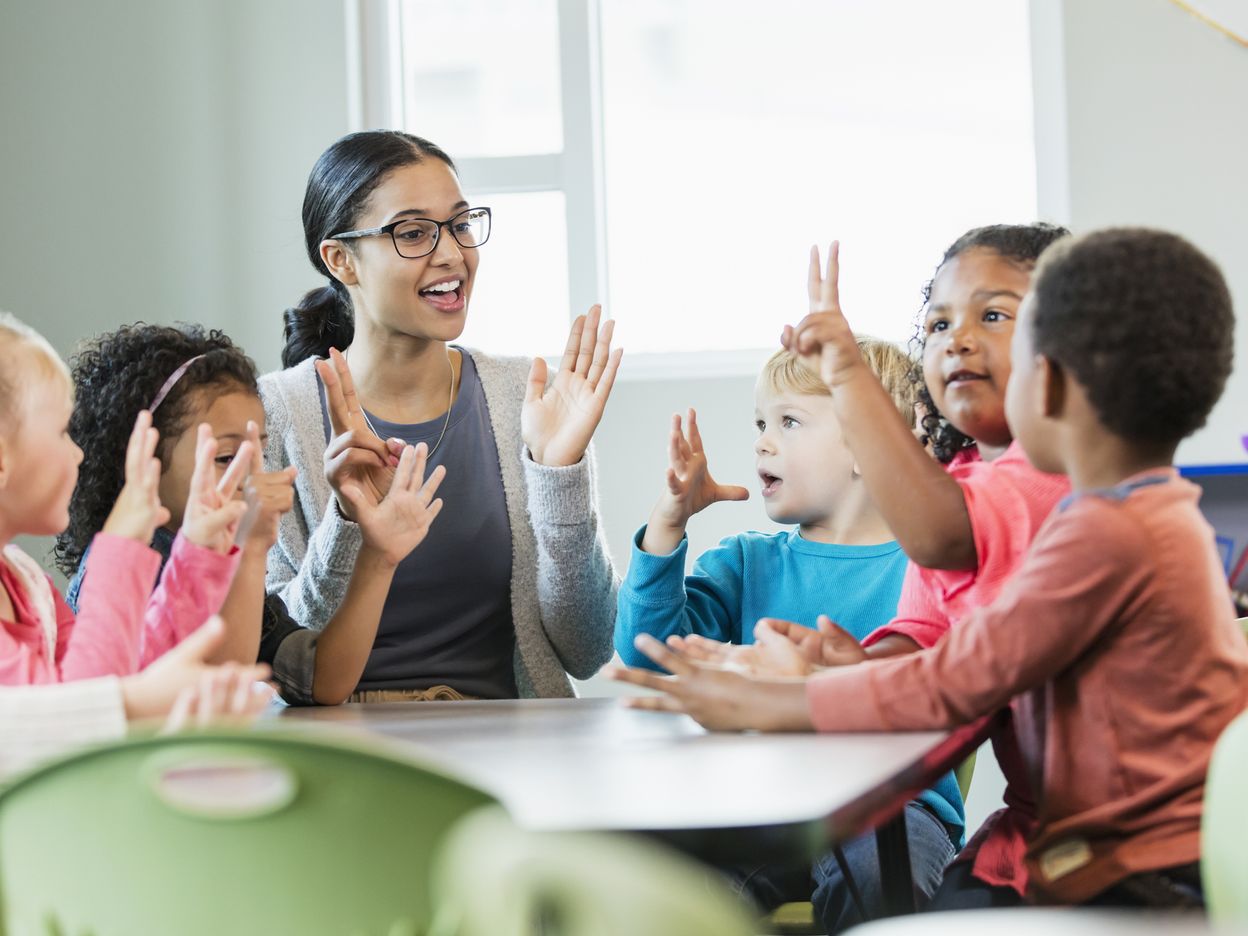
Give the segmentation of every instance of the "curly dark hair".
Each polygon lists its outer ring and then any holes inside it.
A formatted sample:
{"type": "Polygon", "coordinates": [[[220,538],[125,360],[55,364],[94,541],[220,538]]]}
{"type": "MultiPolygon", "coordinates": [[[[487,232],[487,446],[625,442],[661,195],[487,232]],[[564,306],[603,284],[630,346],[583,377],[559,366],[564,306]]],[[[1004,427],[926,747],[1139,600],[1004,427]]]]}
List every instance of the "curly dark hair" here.
{"type": "Polygon", "coordinates": [[[164,326],[135,323],[97,337],[82,344],[70,361],[76,396],[68,431],[84,453],[69,511],[69,527],[56,538],[55,563],[66,575],[73,575],[91,538],[100,530],[124,484],[125,449],[137,414],[150,405],[162,385],[180,365],[201,354],[176,383],[152,416],[161,438],[157,453],[166,469],[171,448],[186,429],[199,390],[235,388],[258,395],[257,370],[251,359],[222,332],[191,324],[164,326]]]}
{"type": "Polygon", "coordinates": [[[1173,233],[1141,228],[1109,228],[1056,245],[1041,257],[1032,286],[1034,305],[1031,319],[1036,351],[1068,371],[1084,390],[1103,427],[1125,439],[1148,446],[1172,447],[1202,426],[1221,395],[1232,369],[1234,314],[1229,289],[1217,265],[1194,245],[1173,233]]]}
{"type": "Polygon", "coordinates": [[[938,410],[923,377],[922,354],[926,339],[923,323],[935,279],[944,266],[966,251],[979,248],[994,251],[1004,258],[1028,267],[1034,266],[1041,254],[1054,242],[1069,235],[1067,228],[1048,223],[1036,223],[1024,225],[999,224],[973,228],[958,238],[946,251],[932,278],[922,287],[923,305],[919,312],[915,334],[910,343],[911,356],[916,360],[912,379],[917,385],[917,397],[925,411],[921,427],[935,457],[946,465],[961,451],[975,445],[975,441],[952,425],[938,410]]]}

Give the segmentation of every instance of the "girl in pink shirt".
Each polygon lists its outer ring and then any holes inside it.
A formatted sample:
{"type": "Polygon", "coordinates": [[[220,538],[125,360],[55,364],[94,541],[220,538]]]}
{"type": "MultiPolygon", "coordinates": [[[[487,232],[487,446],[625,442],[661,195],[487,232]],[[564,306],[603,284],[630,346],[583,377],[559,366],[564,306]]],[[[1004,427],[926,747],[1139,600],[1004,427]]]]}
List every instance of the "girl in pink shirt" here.
{"type": "Polygon", "coordinates": [[[92,552],[94,573],[76,618],[37,563],[11,541],[18,535],[49,536],[64,530],[82,453],[66,431],[73,405],[72,383],[65,365],[42,336],[11,316],[0,314],[0,548],[0,685],[41,684],[136,672],[182,640],[219,609],[235,569],[233,535],[246,505],[231,499],[249,463],[250,450],[241,451],[218,487],[210,473],[216,445],[209,440],[198,449],[183,535],[174,547],[170,573],[153,595],[152,590],[161,560],[148,545],[154,529],[169,517],[158,496],[160,465],[153,455],[158,439],[147,410],[139,414],[126,453],[126,482],[92,552]]]}

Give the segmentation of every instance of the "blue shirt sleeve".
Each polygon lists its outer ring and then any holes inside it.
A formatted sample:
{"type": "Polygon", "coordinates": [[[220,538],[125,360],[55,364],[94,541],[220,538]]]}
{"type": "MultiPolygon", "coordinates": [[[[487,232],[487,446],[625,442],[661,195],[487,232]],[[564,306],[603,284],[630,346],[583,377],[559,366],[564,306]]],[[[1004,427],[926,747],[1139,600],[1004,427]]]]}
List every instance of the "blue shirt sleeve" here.
{"type": "Polygon", "coordinates": [[[740,643],[744,554],[738,538],[730,537],[698,558],[690,575],[683,575],[688,543],[687,537],[669,555],[652,555],[639,549],[645,530],[644,525],[634,536],[628,573],[619,591],[615,638],[616,651],[627,665],[654,669],[658,668],[633,646],[635,638],[644,632],[662,641],[670,636],[695,634],[720,641],[740,643]]]}

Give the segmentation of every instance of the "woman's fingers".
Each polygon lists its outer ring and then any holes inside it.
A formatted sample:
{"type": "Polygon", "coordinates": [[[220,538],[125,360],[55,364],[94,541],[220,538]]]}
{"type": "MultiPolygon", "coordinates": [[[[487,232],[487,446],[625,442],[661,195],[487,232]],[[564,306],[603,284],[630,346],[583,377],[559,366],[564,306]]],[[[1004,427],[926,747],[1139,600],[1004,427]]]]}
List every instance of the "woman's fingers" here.
{"type": "Polygon", "coordinates": [[[570,330],[568,340],[560,365],[560,371],[570,371],[574,370],[581,343],[582,336],[585,326],[586,316],[579,314],[574,321],[570,330]]]}
{"type": "Polygon", "coordinates": [[[331,427],[331,433],[336,436],[352,427],[351,416],[342,387],[338,372],[332,359],[337,354],[336,349],[331,349],[331,360],[317,360],[314,365],[325,389],[328,415],[331,427]]]}
{"type": "Polygon", "coordinates": [[[574,367],[574,372],[582,376],[586,376],[589,370],[598,336],[599,324],[601,313],[601,305],[592,306],[587,316],[582,330],[574,367]]]}
{"type": "Polygon", "coordinates": [[[446,470],[445,466],[439,465],[432,471],[424,482],[420,490],[421,503],[430,504],[440,485],[446,476],[446,470]]]}
{"type": "Polygon", "coordinates": [[[609,396],[617,375],[622,358],[623,348],[617,348],[611,352],[604,372],[594,388],[594,394],[604,405],[609,396]]]}
{"type": "Polygon", "coordinates": [[[368,430],[349,429],[331,439],[324,454],[327,460],[333,460],[346,451],[353,450],[362,454],[368,453],[370,457],[364,460],[379,467],[386,467],[391,450],[388,443],[384,443],[368,430]]]}
{"type": "Polygon", "coordinates": [[[601,329],[594,346],[592,359],[586,375],[587,381],[592,388],[596,387],[606,368],[611,351],[611,344],[615,323],[614,319],[609,319],[601,329]]]}

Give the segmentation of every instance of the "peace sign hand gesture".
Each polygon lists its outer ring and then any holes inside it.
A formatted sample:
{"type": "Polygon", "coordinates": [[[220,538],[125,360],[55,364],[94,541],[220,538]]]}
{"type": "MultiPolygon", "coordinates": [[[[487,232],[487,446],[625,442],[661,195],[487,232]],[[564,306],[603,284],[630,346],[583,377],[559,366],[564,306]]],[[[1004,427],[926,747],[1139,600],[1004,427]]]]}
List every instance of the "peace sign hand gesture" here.
{"type": "Polygon", "coordinates": [[[798,356],[821,377],[832,391],[845,384],[864,365],[854,335],[842,312],[839,297],[839,242],[833,241],[829,247],[826,274],[821,271],[818,247],[811,247],[808,281],[810,312],[796,327],[784,326],[781,341],[783,347],[798,356]]]}
{"type": "Polygon", "coordinates": [[[409,445],[404,447],[388,491],[380,501],[375,501],[355,483],[347,482],[343,487],[341,494],[351,505],[362,534],[364,545],[377,553],[390,565],[396,565],[423,541],[433,521],[442,509],[443,500],[433,498],[446,473],[445,466],[438,465],[422,483],[428,452],[427,444],[422,442],[414,447],[409,445]]]}
{"type": "Polygon", "coordinates": [[[251,467],[253,456],[253,441],[247,440],[240,445],[219,482],[215,483],[215,460],[218,444],[209,425],[203,422],[198,426],[195,465],[190,482],[190,489],[181,529],[183,536],[192,543],[225,555],[232,548],[240,521],[248,506],[237,494],[251,467]]]}
{"type": "Polygon", "coordinates": [[[358,398],[347,362],[339,350],[330,348],[330,360],[317,359],[314,365],[326,391],[327,407],[332,436],[324,455],[325,478],[334,490],[340,513],[349,520],[357,520],[353,502],[342,493],[345,485],[352,485],[372,506],[381,503],[390,488],[403,444],[400,440],[381,441],[368,425],[358,398]]]}
{"type": "Polygon", "coordinates": [[[536,358],[531,368],[521,416],[522,437],[536,463],[557,467],[573,465],[580,461],[601,418],[619,366],[623,350],[610,348],[615,323],[611,319],[599,330],[601,306],[594,305],[587,316],[578,316],[572,325],[567,346],[558,371],[551,385],[547,387],[547,365],[541,357],[536,358]]]}

